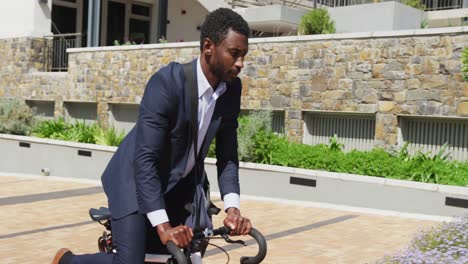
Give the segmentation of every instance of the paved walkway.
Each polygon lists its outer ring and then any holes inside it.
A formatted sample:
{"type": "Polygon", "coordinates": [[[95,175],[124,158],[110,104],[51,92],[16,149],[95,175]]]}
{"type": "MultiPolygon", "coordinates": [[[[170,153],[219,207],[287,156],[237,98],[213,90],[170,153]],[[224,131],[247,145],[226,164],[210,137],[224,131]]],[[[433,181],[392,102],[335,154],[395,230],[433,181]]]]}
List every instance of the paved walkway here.
{"type": "MultiPolygon", "coordinates": [[[[250,217],[255,226],[266,236],[268,243],[268,255],[263,263],[347,263],[371,263],[385,254],[394,252],[405,247],[414,234],[421,228],[427,228],[435,224],[435,222],[390,216],[382,216],[344,211],[263,201],[256,199],[243,199],[241,206],[244,215],[250,217]]],[[[18,177],[0,176],[0,263],[50,263],[55,252],[62,247],[68,247],[76,253],[94,253],[97,249],[96,239],[104,231],[101,226],[90,221],[88,214],[88,208],[106,205],[106,199],[100,187],[95,184],[54,179],[42,177],[18,177]]],[[[216,248],[210,247],[204,263],[210,264],[227,263],[227,256],[216,248]]],[[[228,251],[231,259],[229,263],[238,263],[240,255],[255,255],[255,245],[242,248],[233,248],[228,251]]],[[[220,226],[223,217],[216,217],[214,226],[220,226]]],[[[220,246],[225,244],[220,241],[213,241],[220,246]]]]}

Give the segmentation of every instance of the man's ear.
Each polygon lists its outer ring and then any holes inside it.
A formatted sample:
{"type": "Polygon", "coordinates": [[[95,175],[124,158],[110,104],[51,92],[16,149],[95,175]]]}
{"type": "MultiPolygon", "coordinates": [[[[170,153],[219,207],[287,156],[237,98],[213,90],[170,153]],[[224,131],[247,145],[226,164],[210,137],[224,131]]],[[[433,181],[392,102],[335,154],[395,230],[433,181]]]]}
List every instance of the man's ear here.
{"type": "Polygon", "coordinates": [[[205,38],[203,41],[203,54],[206,55],[211,56],[213,54],[214,50],[214,46],[215,46],[213,42],[209,38],[205,38]]]}

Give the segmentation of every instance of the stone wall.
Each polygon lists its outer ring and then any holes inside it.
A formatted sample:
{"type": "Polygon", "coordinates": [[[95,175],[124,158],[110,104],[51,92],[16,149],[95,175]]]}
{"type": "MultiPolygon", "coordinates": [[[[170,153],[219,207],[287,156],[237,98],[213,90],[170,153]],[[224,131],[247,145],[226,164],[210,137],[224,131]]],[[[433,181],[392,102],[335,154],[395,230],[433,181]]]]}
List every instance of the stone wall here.
{"type": "Polygon", "coordinates": [[[460,56],[462,48],[468,45],[468,35],[463,33],[447,35],[421,35],[390,37],[302,41],[279,43],[260,43],[251,45],[250,59],[244,71],[244,81],[247,85],[244,91],[243,106],[250,108],[261,108],[270,107],[287,110],[287,130],[291,138],[299,141],[302,134],[301,110],[376,113],[376,142],[380,145],[391,145],[396,143],[398,127],[397,114],[439,116],[468,116],[468,84],[462,81],[460,56]]]}
{"type": "Polygon", "coordinates": [[[9,98],[20,97],[26,100],[28,99],[52,101],[57,101],[55,113],[58,117],[62,112],[62,107],[61,100],[63,90],[67,90],[65,78],[69,73],[49,73],[43,72],[45,68],[46,59],[45,53],[47,49],[45,40],[41,38],[15,38],[11,39],[4,39],[0,40],[0,97],[9,98]]]}
{"type": "Polygon", "coordinates": [[[149,48],[123,51],[112,49],[102,51],[90,52],[81,52],[71,53],[69,59],[69,73],[67,81],[70,85],[69,88],[63,96],[63,101],[88,101],[97,102],[98,106],[98,115],[101,121],[106,123],[109,117],[109,103],[139,103],[146,83],[150,76],[160,68],[172,61],[187,62],[196,57],[199,53],[199,47],[193,47],[171,48],[149,48]]]}
{"type": "MultiPolygon", "coordinates": [[[[462,82],[460,57],[463,47],[468,46],[468,29],[459,28],[401,31],[381,33],[363,33],[255,39],[250,40],[250,48],[241,77],[244,85],[242,101],[242,107],[248,109],[274,109],[286,110],[286,129],[289,139],[301,142],[303,131],[303,111],[323,111],[369,113],[376,114],[376,130],[375,139],[378,145],[391,146],[397,142],[398,120],[397,115],[468,117],[468,82],[462,82]]],[[[109,117],[109,103],[139,103],[146,82],[152,73],[171,61],[187,62],[199,54],[198,42],[80,49],[69,50],[69,70],[67,74],[53,73],[37,73],[41,68],[41,52],[34,40],[26,39],[0,41],[0,97],[20,96],[26,99],[51,100],[56,101],[56,116],[63,113],[63,101],[76,101],[97,102],[99,119],[105,124],[109,117]]]]}

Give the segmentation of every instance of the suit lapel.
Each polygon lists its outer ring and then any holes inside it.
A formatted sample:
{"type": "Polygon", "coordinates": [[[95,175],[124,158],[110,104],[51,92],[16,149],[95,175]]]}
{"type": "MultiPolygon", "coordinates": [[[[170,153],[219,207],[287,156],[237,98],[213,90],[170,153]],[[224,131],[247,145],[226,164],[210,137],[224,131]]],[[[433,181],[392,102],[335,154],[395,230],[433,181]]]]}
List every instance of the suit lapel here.
{"type": "MultiPolygon", "coordinates": [[[[187,95],[187,89],[190,87],[184,87],[183,91],[184,95],[185,109],[185,116],[186,120],[189,125],[190,126],[187,126],[189,138],[188,139],[188,143],[189,143],[186,147],[186,160],[188,157],[188,153],[190,150],[190,148],[193,144],[193,136],[192,128],[190,128],[194,125],[198,128],[198,124],[193,124],[192,123],[192,119],[191,110],[190,112],[192,102],[190,101],[190,97],[188,93],[187,95]]],[[[196,92],[198,95],[198,91],[197,70],[197,59],[196,59],[191,62],[192,66],[192,71],[194,79],[196,92]]],[[[186,81],[183,86],[187,85],[186,81]]],[[[198,123],[198,120],[194,121],[198,123]]],[[[197,112],[198,114],[198,110],[197,108],[197,112]]]]}

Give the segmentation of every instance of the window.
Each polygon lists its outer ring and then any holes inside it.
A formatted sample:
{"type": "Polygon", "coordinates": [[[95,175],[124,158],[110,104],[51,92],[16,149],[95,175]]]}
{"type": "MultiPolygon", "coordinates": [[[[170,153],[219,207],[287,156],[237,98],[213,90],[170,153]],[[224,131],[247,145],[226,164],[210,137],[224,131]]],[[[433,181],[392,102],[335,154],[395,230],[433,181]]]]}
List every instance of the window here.
{"type": "Polygon", "coordinates": [[[151,6],[141,3],[132,3],[131,13],[129,19],[129,40],[138,44],[150,43],[150,37],[149,39],[150,34],[151,14],[151,6]]]}
{"type": "Polygon", "coordinates": [[[101,26],[101,43],[108,45],[113,45],[117,41],[121,44],[128,42],[139,44],[145,44],[150,43],[152,12],[152,5],[131,0],[108,0],[103,2],[103,16],[106,18],[101,26]]]}
{"type": "Polygon", "coordinates": [[[452,159],[460,160],[464,161],[468,160],[468,119],[458,118],[441,118],[414,116],[399,116],[399,145],[402,146],[407,142],[409,142],[409,149],[412,154],[419,150],[425,153],[430,153],[433,155],[437,153],[446,142],[449,145],[447,150],[452,153],[451,154],[452,159]]]}
{"type": "Polygon", "coordinates": [[[304,112],[304,126],[303,143],[311,145],[320,144],[329,144],[330,138],[336,135],[339,142],[344,144],[344,150],[348,151],[353,149],[360,150],[371,150],[374,146],[375,124],[375,114],[347,113],[337,113],[315,112],[304,112]]]}
{"type": "Polygon", "coordinates": [[[137,4],[132,4],[132,14],[139,15],[147,17],[150,17],[150,6],[146,6],[137,4]]]}
{"type": "Polygon", "coordinates": [[[45,70],[50,71],[66,71],[68,67],[68,55],[66,51],[67,48],[74,48],[81,47],[83,39],[82,40],[83,18],[83,0],[65,1],[67,0],[52,0],[51,21],[51,31],[53,35],[44,37],[47,42],[51,42],[49,44],[44,46],[48,49],[45,52],[45,70]]]}
{"type": "Polygon", "coordinates": [[[138,44],[149,43],[149,32],[150,22],[136,19],[130,19],[130,33],[129,37],[130,41],[135,43],[138,44]]]}
{"type": "Polygon", "coordinates": [[[111,1],[109,1],[108,5],[107,28],[107,40],[106,45],[113,45],[114,41],[118,41],[119,43],[123,43],[125,38],[125,20],[122,18],[125,18],[125,4],[111,1]]]}

